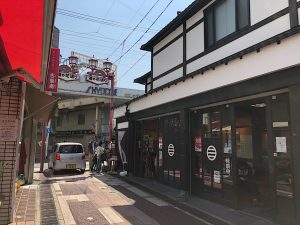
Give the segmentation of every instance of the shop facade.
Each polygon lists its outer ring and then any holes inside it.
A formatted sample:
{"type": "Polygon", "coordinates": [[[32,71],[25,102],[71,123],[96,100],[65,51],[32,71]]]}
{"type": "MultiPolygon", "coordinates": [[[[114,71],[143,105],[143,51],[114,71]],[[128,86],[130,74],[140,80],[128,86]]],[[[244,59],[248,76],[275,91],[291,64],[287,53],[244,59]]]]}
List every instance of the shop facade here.
{"type": "Polygon", "coordinates": [[[297,148],[300,141],[299,113],[300,69],[299,64],[300,58],[295,55],[300,42],[298,17],[299,5],[296,1],[277,2],[271,7],[266,2],[246,1],[245,5],[239,1],[228,1],[195,1],[147,43],[142,46],[143,50],[151,51],[151,71],[134,81],[145,85],[145,94],[115,109],[115,116],[117,123],[117,132],[124,129],[128,132],[126,150],[129,175],[146,177],[182,190],[189,194],[250,212],[269,216],[285,224],[297,224],[300,220],[300,195],[299,152],[297,148]],[[235,7],[236,16],[234,21],[229,19],[225,23],[235,23],[231,31],[223,31],[218,25],[219,19],[235,7]]]}
{"type": "Polygon", "coordinates": [[[0,16],[0,122],[0,203],[0,225],[6,225],[14,222],[15,212],[15,200],[17,188],[17,180],[18,172],[24,172],[26,181],[31,184],[34,165],[34,161],[32,157],[34,154],[35,133],[36,121],[47,121],[57,100],[44,93],[45,83],[51,44],[51,38],[56,6],[56,1],[41,1],[35,2],[28,0],[26,1],[1,1],[0,4],[1,11],[0,16]]]}

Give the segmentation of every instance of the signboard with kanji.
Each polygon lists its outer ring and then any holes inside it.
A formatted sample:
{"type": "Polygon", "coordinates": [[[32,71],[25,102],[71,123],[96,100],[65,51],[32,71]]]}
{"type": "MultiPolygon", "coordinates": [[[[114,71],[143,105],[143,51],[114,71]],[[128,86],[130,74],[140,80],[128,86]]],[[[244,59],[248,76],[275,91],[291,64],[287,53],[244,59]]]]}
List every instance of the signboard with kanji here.
{"type": "Polygon", "coordinates": [[[45,91],[57,92],[58,86],[58,82],[59,66],[60,50],[57,48],[51,48],[49,62],[47,74],[46,79],[45,91]]]}

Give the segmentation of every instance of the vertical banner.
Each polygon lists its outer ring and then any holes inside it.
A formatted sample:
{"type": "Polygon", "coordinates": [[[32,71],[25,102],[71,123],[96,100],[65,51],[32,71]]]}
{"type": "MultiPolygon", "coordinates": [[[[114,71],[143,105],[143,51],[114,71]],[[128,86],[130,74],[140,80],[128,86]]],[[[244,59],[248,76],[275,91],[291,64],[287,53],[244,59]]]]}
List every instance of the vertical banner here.
{"type": "Polygon", "coordinates": [[[48,68],[45,85],[45,91],[57,92],[58,86],[59,65],[60,53],[60,49],[56,48],[51,48],[50,53],[48,68]]]}
{"type": "Polygon", "coordinates": [[[118,131],[118,144],[120,156],[123,164],[128,162],[127,161],[126,155],[123,148],[122,149],[121,143],[125,133],[125,131],[118,131]]]}

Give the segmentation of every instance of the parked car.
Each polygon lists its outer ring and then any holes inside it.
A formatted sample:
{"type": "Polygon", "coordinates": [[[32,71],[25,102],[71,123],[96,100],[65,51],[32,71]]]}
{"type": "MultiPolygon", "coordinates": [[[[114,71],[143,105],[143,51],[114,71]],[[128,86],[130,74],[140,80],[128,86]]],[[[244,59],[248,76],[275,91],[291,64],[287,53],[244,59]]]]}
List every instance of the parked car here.
{"type": "Polygon", "coordinates": [[[63,143],[59,143],[55,144],[52,150],[50,151],[49,156],[49,161],[48,168],[53,169],[53,173],[55,174],[60,170],[75,170],[79,169],[83,174],[85,171],[86,164],[85,159],[85,155],[83,147],[80,143],[65,142],[63,143]]]}

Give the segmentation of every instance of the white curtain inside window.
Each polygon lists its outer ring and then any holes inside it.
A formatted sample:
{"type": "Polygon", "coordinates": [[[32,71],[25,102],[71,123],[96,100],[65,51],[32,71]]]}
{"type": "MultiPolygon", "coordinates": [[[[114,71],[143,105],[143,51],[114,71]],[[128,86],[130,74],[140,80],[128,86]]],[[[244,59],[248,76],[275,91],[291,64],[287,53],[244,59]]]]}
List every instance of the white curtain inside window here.
{"type": "Polygon", "coordinates": [[[235,32],[236,28],[236,22],[235,17],[236,19],[235,10],[235,0],[225,0],[215,8],[215,28],[216,41],[220,40],[221,39],[231,33],[235,32]]]}

